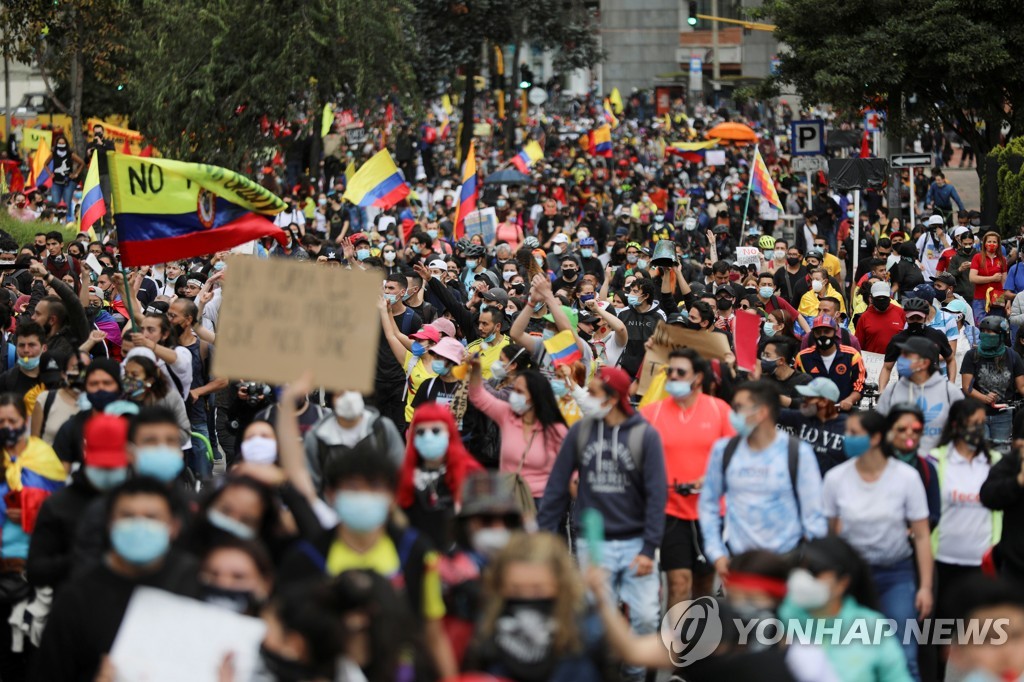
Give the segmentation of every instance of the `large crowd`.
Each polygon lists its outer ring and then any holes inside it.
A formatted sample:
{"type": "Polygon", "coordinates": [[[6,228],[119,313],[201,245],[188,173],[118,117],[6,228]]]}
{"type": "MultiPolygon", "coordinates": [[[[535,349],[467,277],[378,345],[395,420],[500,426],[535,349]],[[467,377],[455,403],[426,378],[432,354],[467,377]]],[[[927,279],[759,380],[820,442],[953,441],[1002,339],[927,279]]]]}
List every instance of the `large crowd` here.
{"type": "MultiPolygon", "coordinates": [[[[288,204],[274,221],[287,235],[250,244],[252,256],[379,273],[379,340],[373,393],[326,391],[336,380],[301,371],[284,387],[211,375],[223,289],[232,285],[225,251],[146,268],[121,269],[115,231],[66,238],[64,230],[42,230],[27,244],[0,234],[0,440],[4,466],[0,552],[0,680],[120,680],[110,652],[136,587],[153,587],[264,620],[253,680],[432,680],[484,674],[519,682],[652,679],[662,669],[686,680],[908,681],[1024,679],[1024,411],[1024,252],[966,208],[938,167],[903,174],[902,206],[887,206],[885,192],[866,191],[858,217],[852,195],[831,190],[825,175],[790,174],[787,151],[770,140],[793,112],[760,124],[761,150],[785,210],[748,191],[754,146],[725,145],[723,166],[672,151],[720,121],[722,112],[681,107],[656,118],[639,92],[616,121],[611,156],[594,156],[578,138],[602,116],[599,103],[580,101],[571,117],[537,120],[526,132],[545,151],[519,182],[484,185],[477,206],[495,210],[494,231],[455,235],[460,171],[454,143],[433,120],[398,127],[388,141],[412,191],[402,204],[382,211],[343,203],[347,165],[369,158],[374,143],[352,144],[335,128],[314,160],[300,135],[258,178],[288,204]],[[665,634],[673,607],[704,596],[741,624],[772,618],[811,628],[892,619],[897,630],[875,640],[757,646],[726,627],[721,646],[683,668],[665,634]],[[918,644],[909,632],[933,618],[1009,618],[1008,640],[918,644]],[[753,364],[736,359],[755,346],[753,364]]],[[[13,217],[63,223],[73,215],[82,159],[70,152],[61,195],[12,193],[5,200],[13,217]]],[[[483,175],[501,168],[500,141],[477,140],[483,175]]],[[[229,654],[209,679],[241,681],[229,654]]]]}

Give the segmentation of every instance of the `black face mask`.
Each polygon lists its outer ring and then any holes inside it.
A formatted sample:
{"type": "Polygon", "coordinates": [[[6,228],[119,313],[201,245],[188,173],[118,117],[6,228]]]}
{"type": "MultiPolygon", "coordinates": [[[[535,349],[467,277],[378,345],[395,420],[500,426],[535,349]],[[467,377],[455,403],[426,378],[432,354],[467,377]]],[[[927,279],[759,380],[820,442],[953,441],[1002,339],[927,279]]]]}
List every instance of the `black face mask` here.
{"type": "Polygon", "coordinates": [[[700,323],[691,320],[687,320],[682,323],[684,327],[690,330],[698,331],[702,329],[702,327],[700,323]]]}
{"type": "Polygon", "coordinates": [[[288,659],[275,652],[271,651],[261,644],[259,652],[259,661],[257,669],[261,666],[278,682],[303,682],[307,680],[314,679],[318,676],[317,671],[312,670],[310,666],[293,659],[288,659]]]}
{"type": "Polygon", "coordinates": [[[830,349],[834,346],[835,342],[835,338],[827,336],[821,336],[819,337],[815,337],[814,341],[816,346],[819,351],[826,351],[830,349]]]}
{"type": "Polygon", "coordinates": [[[705,266],[703,269],[703,274],[706,276],[710,276],[712,273],[712,269],[711,267],[705,266]]]}
{"type": "Polygon", "coordinates": [[[891,304],[891,299],[883,296],[879,296],[872,299],[872,304],[874,308],[880,312],[884,312],[887,311],[891,304]]]}
{"type": "Polygon", "coordinates": [[[554,621],[552,614],[555,599],[507,600],[497,624],[494,640],[497,656],[512,678],[521,682],[541,682],[548,679],[558,661],[553,651],[554,621]]]}
{"type": "Polygon", "coordinates": [[[247,615],[256,615],[262,602],[254,596],[254,592],[243,590],[232,590],[211,585],[201,585],[202,601],[215,606],[226,609],[238,614],[247,615]]]}
{"type": "Polygon", "coordinates": [[[562,276],[563,280],[568,281],[573,281],[577,278],[578,274],[577,270],[564,271],[563,269],[562,276]]]}
{"type": "Polygon", "coordinates": [[[800,257],[787,257],[786,260],[787,264],[794,266],[798,265],[800,262],[800,257]]]}
{"type": "Polygon", "coordinates": [[[907,322],[907,330],[912,334],[918,334],[922,333],[925,326],[923,322],[907,322]]]}
{"type": "Polygon", "coordinates": [[[760,363],[762,375],[767,376],[773,375],[778,367],[778,360],[767,360],[761,359],[760,363]]]}
{"type": "Polygon", "coordinates": [[[723,312],[728,310],[732,308],[733,304],[733,300],[726,298],[721,298],[716,301],[716,306],[718,310],[723,312]]]}

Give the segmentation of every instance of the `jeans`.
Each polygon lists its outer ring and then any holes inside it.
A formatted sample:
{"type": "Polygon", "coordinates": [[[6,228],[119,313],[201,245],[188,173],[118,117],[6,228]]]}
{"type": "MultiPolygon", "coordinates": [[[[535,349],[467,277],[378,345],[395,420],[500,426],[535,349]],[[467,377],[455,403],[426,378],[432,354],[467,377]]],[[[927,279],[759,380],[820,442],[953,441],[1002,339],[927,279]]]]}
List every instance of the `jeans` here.
{"type": "MultiPolygon", "coordinates": [[[[638,635],[652,634],[658,631],[660,616],[660,579],[657,564],[649,575],[636,577],[635,569],[629,566],[639,554],[643,547],[643,538],[635,538],[623,540],[609,540],[604,542],[601,549],[601,566],[609,573],[609,595],[628,606],[631,630],[638,635]]],[[[645,668],[626,666],[623,671],[623,680],[643,680],[645,676],[645,668]]],[[[579,557],[588,557],[586,541],[578,537],[577,544],[579,557]]]]}
{"type": "MultiPolygon", "coordinates": [[[[213,470],[213,465],[206,455],[207,445],[201,440],[193,436],[191,440],[192,448],[186,454],[187,465],[192,471],[197,479],[201,481],[207,481],[212,478],[213,470]]],[[[192,421],[191,427],[194,433],[199,433],[209,438],[209,427],[205,416],[201,419],[196,419],[192,421]]]]}
{"type": "Polygon", "coordinates": [[[972,308],[975,322],[975,326],[987,315],[985,308],[985,301],[976,299],[972,303],[972,308]]]}
{"type": "Polygon", "coordinates": [[[920,682],[917,655],[917,642],[905,640],[908,622],[918,619],[915,607],[916,583],[913,559],[909,558],[888,566],[871,566],[871,573],[878,593],[880,610],[884,616],[896,622],[896,634],[902,646],[910,674],[913,679],[920,682]]]}
{"type": "Polygon", "coordinates": [[[1012,410],[1008,409],[993,414],[987,415],[985,421],[986,433],[986,437],[992,445],[994,447],[1005,455],[1009,453],[1012,432],[1013,420],[1013,414],[1012,410]]]}
{"type": "Polygon", "coordinates": [[[51,189],[51,200],[54,204],[58,204],[63,201],[67,209],[69,216],[73,214],[73,206],[72,206],[74,194],[76,187],[75,183],[70,180],[64,184],[53,183],[51,189]]]}

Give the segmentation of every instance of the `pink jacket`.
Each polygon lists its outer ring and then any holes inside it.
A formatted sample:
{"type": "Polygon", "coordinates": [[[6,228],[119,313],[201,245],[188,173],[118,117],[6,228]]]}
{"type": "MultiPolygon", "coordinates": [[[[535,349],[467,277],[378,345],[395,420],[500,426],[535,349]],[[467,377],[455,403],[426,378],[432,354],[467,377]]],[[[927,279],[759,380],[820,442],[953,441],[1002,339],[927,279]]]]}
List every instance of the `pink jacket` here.
{"type": "Polygon", "coordinates": [[[469,391],[470,401],[498,425],[501,435],[500,468],[502,472],[516,473],[525,453],[521,474],[528,485],[534,498],[542,497],[550,473],[567,431],[567,427],[561,423],[551,429],[552,435],[545,437],[542,426],[537,422],[533,424],[535,433],[528,451],[521,417],[514,413],[508,403],[492,396],[481,386],[471,385],[469,391]]]}

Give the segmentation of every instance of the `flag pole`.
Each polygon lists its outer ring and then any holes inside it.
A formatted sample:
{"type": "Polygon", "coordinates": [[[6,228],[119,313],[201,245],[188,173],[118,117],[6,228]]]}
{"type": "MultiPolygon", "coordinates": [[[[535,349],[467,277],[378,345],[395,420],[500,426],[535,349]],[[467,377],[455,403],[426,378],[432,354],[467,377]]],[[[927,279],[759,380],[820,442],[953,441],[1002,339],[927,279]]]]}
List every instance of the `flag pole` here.
{"type": "Polygon", "coordinates": [[[745,226],[747,219],[749,204],[753,183],[753,166],[749,174],[747,194],[741,224],[741,240],[742,238],[743,230],[745,226]]]}
{"type": "MultiPolygon", "coordinates": [[[[128,280],[129,276],[129,272],[124,268],[120,253],[118,255],[118,269],[122,276],[124,284],[124,301],[128,311],[131,323],[132,333],[138,333],[138,326],[135,318],[134,305],[132,301],[134,297],[128,280]]],[[[117,227],[117,215],[114,205],[114,192],[112,187],[110,199],[110,205],[109,210],[112,223],[114,227],[113,232],[115,236],[118,234],[117,227]]],[[[109,155],[117,153],[108,151],[108,167],[109,165],[109,155]]],[[[97,151],[93,153],[99,153],[99,149],[97,151]]]]}

